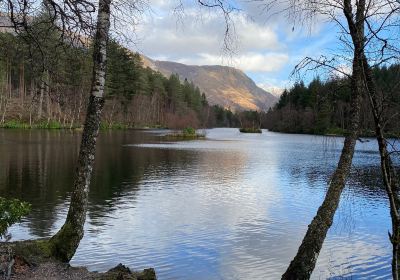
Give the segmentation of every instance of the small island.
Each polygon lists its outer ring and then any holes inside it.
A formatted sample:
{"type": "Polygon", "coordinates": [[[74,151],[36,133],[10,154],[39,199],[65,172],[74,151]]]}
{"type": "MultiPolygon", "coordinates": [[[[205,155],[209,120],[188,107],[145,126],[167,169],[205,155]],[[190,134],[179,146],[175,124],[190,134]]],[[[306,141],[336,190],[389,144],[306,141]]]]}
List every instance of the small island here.
{"type": "Polygon", "coordinates": [[[173,132],[164,136],[166,139],[171,140],[186,140],[203,139],[205,138],[205,134],[203,133],[198,133],[197,130],[191,127],[187,127],[183,129],[182,130],[173,132]]]}
{"type": "Polygon", "coordinates": [[[259,128],[251,127],[247,127],[245,128],[241,128],[238,130],[242,133],[262,133],[262,130],[259,128]]]}

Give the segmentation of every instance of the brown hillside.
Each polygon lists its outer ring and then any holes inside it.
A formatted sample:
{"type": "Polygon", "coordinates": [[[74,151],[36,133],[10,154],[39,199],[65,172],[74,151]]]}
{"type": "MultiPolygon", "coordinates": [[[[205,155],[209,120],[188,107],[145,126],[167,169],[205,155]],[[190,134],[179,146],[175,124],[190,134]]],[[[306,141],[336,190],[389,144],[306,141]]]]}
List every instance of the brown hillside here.
{"type": "Polygon", "coordinates": [[[187,79],[195,84],[206,94],[208,101],[212,104],[217,104],[233,110],[257,110],[266,111],[276,103],[278,98],[270,93],[260,88],[244,73],[240,70],[231,67],[214,65],[212,66],[192,66],[179,63],[164,61],[155,61],[143,56],[144,65],[162,73],[164,75],[168,77],[172,74],[178,74],[182,80],[187,79]]]}

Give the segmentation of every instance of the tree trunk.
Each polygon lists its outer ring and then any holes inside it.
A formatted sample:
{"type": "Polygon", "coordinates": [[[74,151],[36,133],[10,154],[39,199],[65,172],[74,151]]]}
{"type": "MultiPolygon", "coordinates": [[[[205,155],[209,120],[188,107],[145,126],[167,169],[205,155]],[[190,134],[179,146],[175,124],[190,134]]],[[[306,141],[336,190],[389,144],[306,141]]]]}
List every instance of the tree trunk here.
{"type": "Polygon", "coordinates": [[[7,78],[8,88],[7,86],[8,92],[8,98],[11,99],[12,97],[12,72],[11,61],[9,58],[8,63],[8,69],[7,73],[8,73],[7,78]]]}
{"type": "Polygon", "coordinates": [[[39,121],[40,121],[42,117],[43,107],[43,100],[45,88],[44,71],[41,78],[42,79],[40,88],[40,92],[38,108],[38,112],[37,117],[39,121]]]}
{"type": "Polygon", "coordinates": [[[400,200],[398,195],[399,187],[399,181],[395,169],[394,169],[390,154],[387,149],[387,143],[384,134],[382,125],[383,123],[381,110],[379,104],[375,81],[367,60],[364,55],[364,62],[363,67],[365,82],[368,90],[368,94],[370,105],[373,115],[375,127],[375,131],[379,149],[381,160],[381,168],[383,180],[389,201],[392,226],[392,234],[389,233],[390,241],[392,245],[392,276],[394,280],[399,280],[400,229],[400,218],[399,214],[400,206],[400,200]]]}
{"type": "Polygon", "coordinates": [[[79,155],[77,171],[68,214],[65,223],[62,227],[49,241],[54,256],[63,261],[69,261],[73,256],[84,234],[84,225],[86,217],[89,187],[90,183],[95,155],[96,142],[99,131],[102,110],[104,103],[104,91],[106,68],[106,48],[109,34],[110,20],[110,8],[111,0],[99,0],[99,6],[97,22],[96,33],[94,40],[93,63],[93,70],[91,92],[88,105],[86,119],[83,131],[79,155]]]}
{"type": "Polygon", "coordinates": [[[25,70],[24,63],[23,61],[20,65],[19,86],[19,97],[23,100],[24,100],[25,94],[25,70]]]}
{"type": "Polygon", "coordinates": [[[361,96],[364,90],[362,61],[363,57],[364,33],[364,22],[365,0],[360,0],[357,4],[357,11],[356,18],[354,21],[351,4],[351,0],[344,0],[344,13],[348,23],[354,46],[353,69],[351,88],[352,95],[351,108],[351,120],[349,128],[349,133],[345,138],[344,144],[337,168],[333,175],[325,198],[316,215],[309,226],[305,236],[294,259],[293,259],[285,273],[282,275],[282,279],[309,279],[315,267],[316,262],[328,230],[333,222],[334,215],[339,204],[341,194],[343,190],[350,171],[352,160],[359,131],[360,114],[361,96]]]}
{"type": "Polygon", "coordinates": [[[50,77],[48,69],[46,72],[46,84],[45,89],[46,99],[46,103],[47,119],[47,123],[48,125],[51,119],[51,107],[50,90],[50,77]]]}

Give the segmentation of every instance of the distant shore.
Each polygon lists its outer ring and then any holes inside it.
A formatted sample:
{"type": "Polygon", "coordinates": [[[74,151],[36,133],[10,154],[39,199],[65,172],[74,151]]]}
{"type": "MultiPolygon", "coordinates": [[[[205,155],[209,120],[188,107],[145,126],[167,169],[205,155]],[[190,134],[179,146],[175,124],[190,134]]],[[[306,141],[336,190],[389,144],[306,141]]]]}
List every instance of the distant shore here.
{"type": "MultiPolygon", "coordinates": [[[[325,133],[321,133],[309,131],[303,132],[305,131],[291,131],[277,130],[273,130],[269,129],[269,131],[274,132],[288,134],[295,134],[314,135],[318,136],[337,137],[344,137],[346,136],[348,132],[344,130],[341,130],[329,131],[325,133]]],[[[371,131],[361,131],[359,137],[370,138],[375,138],[375,132],[371,131]]],[[[400,132],[398,133],[390,132],[386,132],[385,135],[388,138],[400,138],[400,132]]]]}
{"type": "MultiPolygon", "coordinates": [[[[8,120],[1,124],[0,123],[0,128],[7,129],[35,129],[58,130],[74,130],[79,131],[83,129],[83,124],[76,124],[71,126],[71,124],[63,124],[57,121],[50,121],[32,122],[31,124],[28,122],[17,120],[8,120]]],[[[158,125],[154,125],[132,126],[126,124],[120,123],[110,123],[102,122],[100,128],[102,130],[141,130],[164,129],[174,129],[172,128],[165,127],[158,125]]],[[[311,131],[289,131],[283,130],[267,129],[272,132],[291,134],[295,134],[314,135],[332,137],[343,137],[347,135],[347,131],[342,129],[335,129],[328,131],[324,133],[320,133],[311,131]]],[[[375,134],[374,131],[364,130],[360,133],[359,137],[370,138],[375,138],[375,134]]],[[[388,138],[400,138],[400,132],[386,132],[385,135],[388,138]]],[[[203,134],[193,138],[204,138],[203,134]]],[[[190,138],[192,137],[178,137],[181,138],[190,138]]],[[[181,134],[176,134],[179,136],[181,134]]]]}

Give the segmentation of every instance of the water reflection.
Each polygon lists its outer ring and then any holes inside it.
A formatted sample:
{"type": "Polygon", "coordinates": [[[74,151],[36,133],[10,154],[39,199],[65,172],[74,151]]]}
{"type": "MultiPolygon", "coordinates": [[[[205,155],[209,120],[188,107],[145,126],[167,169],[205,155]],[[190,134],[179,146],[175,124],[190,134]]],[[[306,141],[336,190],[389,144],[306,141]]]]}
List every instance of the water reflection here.
{"type": "MultiPolygon", "coordinates": [[[[337,163],[343,139],[301,135],[287,135],[265,132],[260,135],[244,135],[233,129],[208,130],[208,140],[166,143],[158,135],[163,132],[120,131],[104,132],[100,135],[95,168],[89,199],[89,209],[85,236],[72,263],[76,265],[85,265],[94,270],[106,270],[121,261],[135,268],[156,267],[160,279],[278,279],[296,252],[309,222],[323,199],[328,180],[337,163]]],[[[33,212],[23,223],[11,229],[14,239],[21,239],[50,236],[61,226],[66,213],[80,138],[80,134],[63,131],[24,131],[0,130],[0,195],[18,197],[33,203],[33,212]]],[[[390,227],[387,205],[379,176],[379,157],[374,141],[358,145],[352,174],[318,262],[313,278],[322,279],[343,276],[357,279],[390,278],[390,245],[387,239],[387,231],[390,227]]]]}

